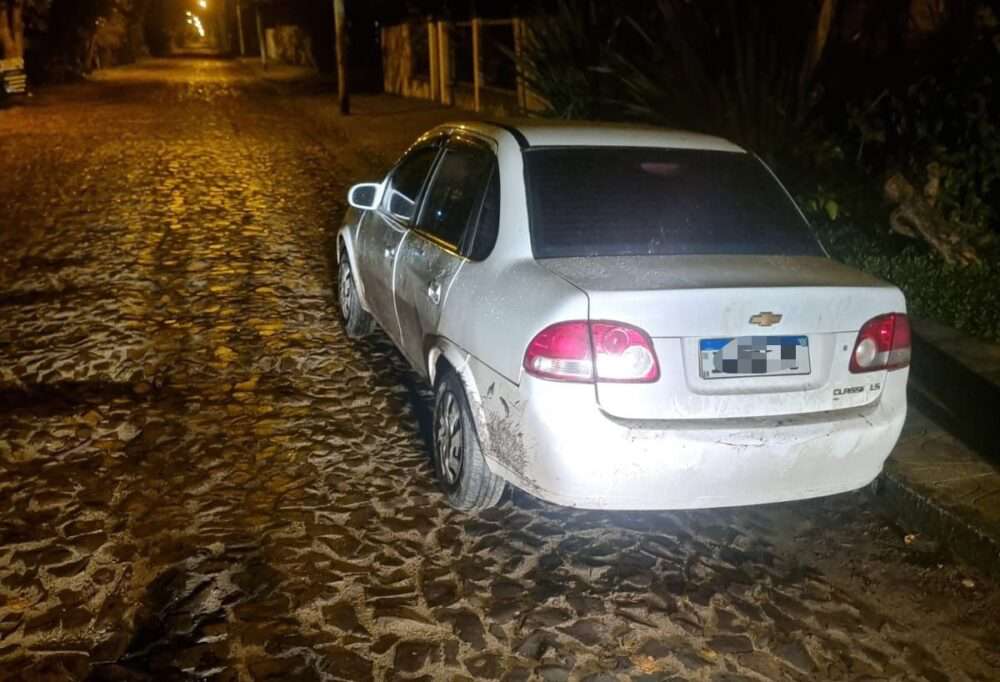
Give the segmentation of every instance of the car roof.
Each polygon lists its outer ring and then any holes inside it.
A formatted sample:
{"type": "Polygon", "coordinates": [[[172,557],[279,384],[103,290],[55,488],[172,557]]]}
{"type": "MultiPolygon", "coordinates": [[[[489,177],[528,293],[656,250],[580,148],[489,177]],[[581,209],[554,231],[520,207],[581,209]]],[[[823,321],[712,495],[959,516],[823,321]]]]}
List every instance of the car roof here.
{"type": "Polygon", "coordinates": [[[521,147],[576,146],[653,147],[683,149],[691,149],[745,153],[743,148],[723,138],[695,132],[632,124],[544,119],[504,119],[495,121],[458,121],[447,123],[435,129],[463,130],[494,138],[502,131],[513,135],[521,147]]]}

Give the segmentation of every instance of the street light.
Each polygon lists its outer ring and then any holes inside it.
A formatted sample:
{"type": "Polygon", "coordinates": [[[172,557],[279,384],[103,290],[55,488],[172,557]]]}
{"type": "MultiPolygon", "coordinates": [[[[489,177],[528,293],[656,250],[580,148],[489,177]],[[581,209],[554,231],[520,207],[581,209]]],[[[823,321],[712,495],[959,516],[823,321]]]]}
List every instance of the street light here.
{"type": "Polygon", "coordinates": [[[208,4],[207,0],[198,0],[198,5],[203,9],[207,9],[208,5],[208,4]]]}
{"type": "Polygon", "coordinates": [[[191,25],[199,35],[199,37],[203,38],[207,35],[200,17],[193,15],[189,10],[187,13],[187,23],[191,25]]]}

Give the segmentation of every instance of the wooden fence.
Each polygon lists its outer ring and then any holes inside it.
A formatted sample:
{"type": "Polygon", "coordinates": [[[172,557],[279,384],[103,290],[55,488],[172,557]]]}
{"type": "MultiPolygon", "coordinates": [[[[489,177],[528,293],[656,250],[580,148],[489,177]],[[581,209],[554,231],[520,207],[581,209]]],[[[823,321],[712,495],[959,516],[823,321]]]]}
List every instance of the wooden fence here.
{"type": "Polygon", "coordinates": [[[495,20],[473,19],[465,22],[427,21],[410,22],[382,28],[382,54],[385,92],[431,100],[480,112],[488,112],[506,115],[540,110],[543,103],[526,88],[516,66],[522,48],[525,26],[521,18],[495,20]]]}

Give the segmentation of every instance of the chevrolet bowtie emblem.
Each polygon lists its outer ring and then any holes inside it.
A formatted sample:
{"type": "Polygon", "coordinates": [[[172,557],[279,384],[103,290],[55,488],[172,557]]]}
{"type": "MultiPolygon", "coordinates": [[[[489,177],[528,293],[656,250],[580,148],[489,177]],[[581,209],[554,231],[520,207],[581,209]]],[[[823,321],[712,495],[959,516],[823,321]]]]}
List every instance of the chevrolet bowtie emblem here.
{"type": "Polygon", "coordinates": [[[764,327],[772,326],[779,323],[782,319],[782,315],[773,313],[774,312],[766,311],[754,315],[749,318],[749,323],[752,324],[764,327]]]}

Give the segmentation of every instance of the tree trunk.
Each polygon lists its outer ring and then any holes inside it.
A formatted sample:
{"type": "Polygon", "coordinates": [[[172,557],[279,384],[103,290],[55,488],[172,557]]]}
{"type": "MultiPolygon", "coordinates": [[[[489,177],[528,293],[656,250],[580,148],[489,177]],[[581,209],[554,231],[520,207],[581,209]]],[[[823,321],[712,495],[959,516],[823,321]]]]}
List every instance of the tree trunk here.
{"type": "Polygon", "coordinates": [[[974,244],[963,235],[959,225],[949,222],[934,205],[936,186],[936,177],[932,175],[930,182],[922,195],[901,173],[895,173],[886,180],[883,189],[884,197],[896,206],[890,216],[890,224],[893,232],[915,239],[923,240],[948,263],[965,266],[980,263],[981,259],[974,244]]]}
{"type": "Polygon", "coordinates": [[[217,49],[224,54],[228,54],[230,50],[230,39],[227,22],[227,18],[224,3],[220,8],[216,10],[217,42],[217,49]]]}
{"type": "Polygon", "coordinates": [[[806,103],[809,85],[821,60],[826,47],[837,10],[838,0],[821,0],[821,4],[817,18],[815,29],[811,36],[799,77],[798,92],[799,106],[803,107],[806,103]]]}
{"type": "Polygon", "coordinates": [[[334,0],[335,35],[335,41],[337,64],[338,86],[338,95],[340,110],[343,115],[348,115],[350,111],[350,103],[348,83],[346,22],[344,0],[334,0]]]}
{"type": "Polygon", "coordinates": [[[84,66],[84,72],[89,73],[100,68],[100,60],[98,50],[98,42],[96,38],[96,34],[92,33],[87,41],[86,50],[86,54],[84,66]]]}
{"type": "Polygon", "coordinates": [[[23,0],[0,0],[0,48],[3,52],[2,57],[6,59],[13,58],[23,58],[23,48],[24,44],[23,31],[23,0]]]}
{"type": "Polygon", "coordinates": [[[23,0],[15,0],[13,4],[12,11],[11,25],[13,36],[15,43],[15,56],[23,58],[24,52],[23,8],[23,0]]]}
{"type": "Polygon", "coordinates": [[[0,0],[0,58],[9,58],[13,56],[14,46],[13,38],[10,32],[10,27],[8,11],[6,4],[0,0]]]}

